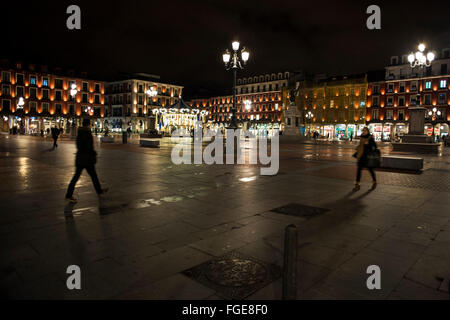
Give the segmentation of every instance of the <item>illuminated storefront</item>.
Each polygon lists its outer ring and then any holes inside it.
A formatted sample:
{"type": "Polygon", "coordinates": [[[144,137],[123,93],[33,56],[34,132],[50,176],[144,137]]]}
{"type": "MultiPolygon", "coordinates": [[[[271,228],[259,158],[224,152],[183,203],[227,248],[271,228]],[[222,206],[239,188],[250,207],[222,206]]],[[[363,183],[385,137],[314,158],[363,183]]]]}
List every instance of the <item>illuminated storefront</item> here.
{"type": "Polygon", "coordinates": [[[280,131],[280,124],[278,123],[254,123],[249,126],[249,130],[253,135],[258,136],[263,136],[270,137],[274,136],[276,132],[280,131]]]}
{"type": "Polygon", "coordinates": [[[384,123],[382,130],[382,140],[386,141],[390,141],[392,139],[392,135],[394,126],[392,123],[384,123]]]}
{"type": "Polygon", "coordinates": [[[380,123],[372,123],[369,125],[369,129],[371,133],[376,141],[381,141],[382,137],[382,124],[380,123]]]}

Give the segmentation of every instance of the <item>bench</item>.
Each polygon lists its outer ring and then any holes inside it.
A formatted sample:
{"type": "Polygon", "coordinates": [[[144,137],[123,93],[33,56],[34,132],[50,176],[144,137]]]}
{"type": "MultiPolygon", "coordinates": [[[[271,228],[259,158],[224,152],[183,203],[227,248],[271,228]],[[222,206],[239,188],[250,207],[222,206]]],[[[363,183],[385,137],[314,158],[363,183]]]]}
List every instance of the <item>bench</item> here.
{"type": "Polygon", "coordinates": [[[398,156],[382,156],[381,161],[381,168],[407,170],[418,171],[423,169],[423,158],[412,157],[398,156]]]}
{"type": "Polygon", "coordinates": [[[140,138],[143,139],[148,138],[146,139],[151,138],[149,139],[156,138],[162,138],[162,134],[154,133],[148,133],[144,134],[140,134],[140,138]]]}
{"type": "Polygon", "coordinates": [[[140,146],[143,147],[158,148],[160,145],[160,141],[158,140],[148,140],[140,139],[140,146]]]}
{"type": "Polygon", "coordinates": [[[109,137],[109,136],[107,137],[102,137],[101,140],[102,143],[114,143],[114,137],[109,137]]]}
{"type": "Polygon", "coordinates": [[[406,152],[414,153],[419,154],[438,154],[440,151],[441,145],[438,143],[390,143],[393,147],[393,151],[406,152]]]}

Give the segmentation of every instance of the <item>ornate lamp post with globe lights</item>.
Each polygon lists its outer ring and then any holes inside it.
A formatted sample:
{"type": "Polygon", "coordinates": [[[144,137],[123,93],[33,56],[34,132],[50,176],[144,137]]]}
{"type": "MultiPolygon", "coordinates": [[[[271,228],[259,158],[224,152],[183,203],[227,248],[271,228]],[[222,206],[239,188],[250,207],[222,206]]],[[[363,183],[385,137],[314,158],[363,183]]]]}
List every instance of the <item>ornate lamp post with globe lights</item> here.
{"type": "MultiPolygon", "coordinates": [[[[157,93],[158,93],[156,89],[155,91],[153,84],[146,92],[147,96],[150,98],[151,102],[155,96],[156,98],[157,93]]],[[[153,115],[153,112],[148,112],[149,116],[155,119],[155,128],[153,129],[156,129],[156,125],[158,122],[158,114],[154,114],[156,115],[156,117],[151,115],[153,115]]],[[[150,126],[150,119],[149,121],[149,128],[150,126]]],[[[148,110],[148,105],[147,108],[148,110]]]]}
{"type": "Polygon", "coordinates": [[[17,109],[23,109],[25,104],[24,99],[23,97],[19,97],[17,105],[17,109]]]}
{"type": "Polygon", "coordinates": [[[429,51],[425,56],[424,52],[426,48],[427,47],[423,44],[418,45],[418,50],[416,53],[412,53],[408,56],[408,60],[410,63],[412,68],[419,66],[423,69],[424,66],[429,67],[434,60],[435,58],[435,54],[431,51],[429,51]]]}
{"type": "Polygon", "coordinates": [[[251,108],[251,101],[249,100],[245,100],[244,102],[245,108],[248,112],[251,108]]]}
{"type": "Polygon", "coordinates": [[[21,110],[21,112],[19,112],[19,116],[15,116],[15,121],[19,123],[19,128],[21,131],[23,123],[22,121],[23,111],[25,105],[25,101],[23,97],[19,97],[18,100],[16,107],[16,111],[21,110]]]}
{"type": "Polygon", "coordinates": [[[437,117],[440,117],[441,115],[441,111],[439,111],[435,106],[433,109],[428,112],[428,116],[431,118],[432,128],[432,140],[434,143],[435,139],[435,124],[437,124],[437,117]]]}
{"type": "MultiPolygon", "coordinates": [[[[422,107],[420,98],[421,94],[421,88],[423,84],[420,84],[417,96],[417,101],[420,103],[416,106],[412,106],[408,109],[409,111],[409,133],[404,137],[403,142],[416,143],[424,142],[429,141],[424,133],[425,119],[425,114],[426,108],[422,107]]],[[[409,54],[408,60],[412,68],[420,67],[422,69],[425,67],[430,67],[432,63],[435,59],[435,54],[431,51],[426,52],[425,54],[426,46],[422,43],[418,45],[418,51],[414,53],[409,54]]],[[[423,70],[422,72],[422,77],[418,79],[422,81],[423,75],[423,70]]],[[[434,134],[434,128],[433,130],[433,136],[434,134]]]]}
{"type": "Polygon", "coordinates": [[[223,61],[227,70],[233,69],[233,102],[232,113],[230,121],[229,128],[235,129],[237,128],[236,113],[236,78],[238,69],[243,69],[243,67],[249,59],[249,52],[243,47],[239,52],[240,44],[237,40],[232,43],[232,53],[227,49],[223,55],[223,61]]]}
{"type": "MultiPolygon", "coordinates": [[[[74,102],[74,111],[76,114],[76,96],[78,92],[77,88],[76,83],[72,83],[70,87],[70,91],[69,92],[70,96],[74,102]]],[[[75,119],[71,119],[70,124],[71,124],[70,129],[70,135],[71,137],[75,137],[76,135],[76,123],[75,119]]]]}
{"type": "MultiPolygon", "coordinates": [[[[402,137],[401,142],[391,142],[394,151],[421,153],[429,153],[438,154],[439,150],[440,144],[434,143],[434,125],[433,128],[433,138],[428,137],[424,132],[425,124],[425,113],[427,109],[421,105],[421,93],[423,90],[423,86],[422,81],[424,76],[423,71],[423,67],[430,67],[436,56],[434,52],[429,51],[425,54],[426,46],[422,43],[418,45],[418,51],[414,53],[409,53],[408,60],[412,68],[420,67],[422,70],[422,76],[418,75],[419,85],[419,89],[417,95],[418,104],[408,107],[409,115],[409,128],[408,133],[402,137]]],[[[436,115],[439,115],[437,110],[435,110],[436,115]]],[[[434,114],[431,111],[431,116],[434,114]]]]}
{"type": "Polygon", "coordinates": [[[157,90],[155,90],[153,86],[151,87],[149,87],[151,88],[147,90],[146,93],[148,96],[152,98],[156,96],[157,94],[157,90]]]}
{"type": "Polygon", "coordinates": [[[311,120],[313,119],[314,115],[311,111],[308,111],[305,116],[309,123],[309,135],[310,137],[311,129],[311,120]]]}

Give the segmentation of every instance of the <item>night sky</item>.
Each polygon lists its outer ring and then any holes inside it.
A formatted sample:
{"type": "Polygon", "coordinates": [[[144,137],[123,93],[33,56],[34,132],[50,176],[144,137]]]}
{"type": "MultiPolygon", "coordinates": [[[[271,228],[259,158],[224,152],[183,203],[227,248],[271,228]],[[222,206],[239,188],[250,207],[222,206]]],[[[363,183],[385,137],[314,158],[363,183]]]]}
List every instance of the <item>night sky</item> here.
{"type": "Polygon", "coordinates": [[[226,48],[230,48],[232,39],[238,39],[249,49],[251,56],[245,75],[301,69],[311,73],[342,74],[357,73],[383,68],[389,61],[389,56],[409,53],[423,40],[430,48],[450,47],[450,1],[312,1],[243,1],[194,1],[190,0],[144,1],[11,1],[2,4],[0,24],[2,28],[1,50],[0,57],[88,71],[92,78],[109,78],[120,72],[143,72],[161,75],[161,81],[185,86],[185,99],[200,95],[227,93],[232,81],[232,74],[224,70],[221,55],[226,48]],[[66,29],[66,7],[72,4],[80,5],[82,12],[82,28],[79,32],[66,29]],[[366,8],[373,3],[381,6],[382,30],[371,31],[366,28],[366,8]]]}

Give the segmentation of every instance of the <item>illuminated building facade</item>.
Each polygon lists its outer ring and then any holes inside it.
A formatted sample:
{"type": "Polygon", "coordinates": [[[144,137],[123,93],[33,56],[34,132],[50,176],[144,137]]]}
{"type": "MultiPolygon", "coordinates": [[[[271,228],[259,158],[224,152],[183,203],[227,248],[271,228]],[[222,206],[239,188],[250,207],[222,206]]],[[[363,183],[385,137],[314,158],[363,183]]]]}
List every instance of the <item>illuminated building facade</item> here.
{"type": "MultiPolygon", "coordinates": [[[[282,96],[283,88],[287,87],[290,75],[289,71],[282,73],[275,73],[237,79],[236,112],[236,117],[241,128],[247,129],[253,132],[257,135],[272,135],[276,129],[283,130],[282,96]],[[246,100],[251,103],[246,105],[246,100]]],[[[227,95],[201,99],[193,99],[190,103],[191,107],[201,108],[209,112],[208,117],[210,128],[221,129],[225,128],[229,121],[233,104],[232,95],[227,95]]]]}
{"type": "Polygon", "coordinates": [[[157,129],[157,120],[153,109],[167,108],[179,102],[181,98],[183,87],[171,84],[161,83],[159,76],[142,73],[127,76],[123,79],[107,83],[106,112],[107,124],[110,130],[115,131],[127,130],[129,128],[134,132],[142,133],[147,130],[152,130],[157,129]],[[149,94],[153,91],[154,95],[149,94]]]}
{"type": "Polygon", "coordinates": [[[448,135],[450,118],[450,75],[449,71],[450,61],[450,49],[444,49],[437,53],[437,59],[433,61],[429,67],[421,67],[411,68],[406,55],[401,57],[396,56],[392,57],[390,65],[385,68],[385,76],[383,80],[369,82],[367,94],[367,121],[377,140],[393,140],[397,135],[401,136],[408,133],[409,107],[420,106],[426,108],[424,133],[431,136],[433,128],[436,136],[448,135]],[[441,114],[431,115],[427,114],[434,109],[441,114]]]}
{"type": "Polygon", "coordinates": [[[81,118],[89,117],[101,127],[101,123],[104,116],[104,82],[88,79],[85,73],[78,75],[73,71],[64,72],[59,68],[50,69],[46,66],[26,65],[20,62],[13,63],[7,60],[2,60],[0,64],[0,131],[7,132],[13,130],[23,134],[37,134],[54,126],[63,129],[65,133],[69,133],[70,128],[81,124],[81,118]],[[76,94],[73,98],[70,93],[73,83],[76,87],[76,94]]]}
{"type": "Polygon", "coordinates": [[[360,135],[365,123],[366,113],[366,95],[368,83],[366,74],[356,75],[325,78],[316,77],[311,80],[298,81],[298,89],[295,104],[301,113],[296,121],[300,121],[301,132],[306,135],[317,132],[323,137],[330,139],[336,139],[345,140],[360,135]]]}

